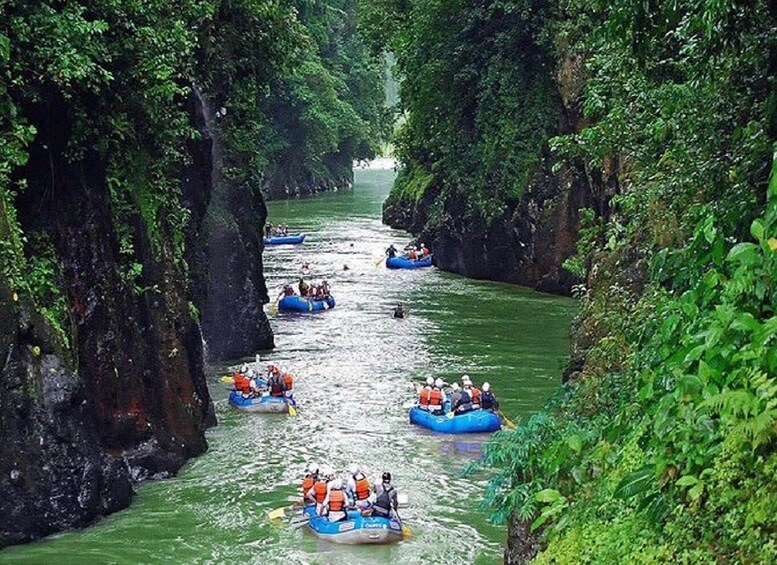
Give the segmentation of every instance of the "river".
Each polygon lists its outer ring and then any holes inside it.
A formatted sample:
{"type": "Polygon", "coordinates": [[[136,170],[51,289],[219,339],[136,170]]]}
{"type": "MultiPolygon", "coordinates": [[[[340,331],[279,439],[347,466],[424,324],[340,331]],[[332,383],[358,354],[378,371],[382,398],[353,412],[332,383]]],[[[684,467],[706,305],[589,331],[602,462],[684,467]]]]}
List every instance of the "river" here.
{"type": "Polygon", "coordinates": [[[415,399],[411,383],[432,375],[452,381],[466,371],[478,385],[487,379],[509,417],[523,421],[545,402],[557,385],[568,353],[568,334],[575,302],[500,283],[470,280],[433,269],[389,272],[382,264],[383,250],[393,241],[399,248],[409,236],[380,224],[380,210],[394,176],[387,170],[358,170],[354,189],[310,198],[268,203],[269,218],[310,234],[304,245],[267,248],[264,253],[266,278],[273,299],[283,283],[298,278],[302,261],[310,261],[313,280],[328,279],[338,304],[333,310],[313,315],[271,314],[277,348],[261,356],[263,361],[275,361],[295,374],[298,417],[238,414],[226,404],[228,392],[218,379],[220,368],[214,368],[209,377],[219,425],[208,432],[209,452],[186,465],[175,479],[142,485],[132,506],[87,529],[0,551],[2,563],[197,563],[329,564],[500,563],[506,529],[490,524],[478,505],[488,477],[485,471],[463,479],[460,469],[477,457],[485,436],[438,436],[408,424],[407,405],[415,399]],[[371,479],[389,469],[398,488],[408,494],[409,503],[400,513],[413,532],[413,537],[393,546],[339,546],[320,541],[304,530],[268,522],[267,511],[294,500],[305,464],[310,461],[327,462],[342,473],[352,461],[365,467],[371,479]],[[407,319],[392,319],[391,309],[399,300],[410,306],[407,319]]]}

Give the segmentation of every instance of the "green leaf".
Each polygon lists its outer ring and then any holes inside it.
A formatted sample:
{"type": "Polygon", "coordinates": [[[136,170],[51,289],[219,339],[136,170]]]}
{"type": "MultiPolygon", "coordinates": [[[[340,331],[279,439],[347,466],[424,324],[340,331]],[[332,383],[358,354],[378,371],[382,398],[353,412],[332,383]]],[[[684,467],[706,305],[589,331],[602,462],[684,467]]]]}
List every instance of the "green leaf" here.
{"type": "Polygon", "coordinates": [[[575,434],[567,438],[567,443],[570,448],[578,454],[582,451],[583,440],[580,434],[575,434]]]}
{"type": "Polygon", "coordinates": [[[624,477],[618,485],[613,493],[614,497],[622,499],[627,499],[647,491],[655,484],[655,473],[653,465],[646,465],[640,469],[624,477]]]}
{"type": "Polygon", "coordinates": [[[693,475],[684,475],[674,483],[678,486],[690,486],[699,483],[699,479],[693,475]]]}
{"type": "Polygon", "coordinates": [[[762,242],[764,238],[764,226],[762,220],[756,219],[752,222],[750,230],[752,235],[757,241],[762,242]]]}
{"type": "Polygon", "coordinates": [[[705,223],[703,230],[703,234],[705,239],[708,243],[712,243],[715,238],[717,231],[711,219],[705,223]]]}
{"type": "Polygon", "coordinates": [[[755,263],[758,257],[759,249],[757,245],[749,242],[743,242],[735,245],[729,252],[727,256],[727,261],[738,262],[741,264],[748,265],[755,263]]]}
{"type": "Polygon", "coordinates": [[[0,32],[0,63],[5,64],[9,60],[10,54],[10,41],[8,37],[0,32]]]}
{"type": "Polygon", "coordinates": [[[532,532],[539,528],[540,527],[550,518],[550,514],[543,514],[533,521],[530,527],[530,528],[532,532]]]}
{"type": "Polygon", "coordinates": [[[539,502],[551,503],[563,497],[563,495],[558,491],[554,489],[545,489],[538,492],[534,495],[535,500],[539,502]]]}
{"type": "Polygon", "coordinates": [[[704,483],[700,481],[688,491],[688,495],[691,500],[697,500],[703,493],[704,483]]]}

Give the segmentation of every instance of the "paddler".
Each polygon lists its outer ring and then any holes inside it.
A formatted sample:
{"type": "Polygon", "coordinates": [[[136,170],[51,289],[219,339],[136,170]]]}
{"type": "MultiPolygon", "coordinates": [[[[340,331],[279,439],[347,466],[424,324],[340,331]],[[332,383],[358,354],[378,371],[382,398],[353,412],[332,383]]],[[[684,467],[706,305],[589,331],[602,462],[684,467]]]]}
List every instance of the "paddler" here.
{"type": "Polygon", "coordinates": [[[323,503],[324,511],[330,522],[336,522],[347,519],[346,502],[346,497],[341,479],[334,479],[329,484],[330,488],[323,503]]]}
{"type": "Polygon", "coordinates": [[[371,490],[369,482],[366,477],[357,464],[351,464],[349,468],[348,489],[352,495],[355,507],[361,511],[365,510],[371,506],[370,498],[371,490]]]}
{"type": "Polygon", "coordinates": [[[391,483],[391,474],[385,471],[382,475],[382,482],[374,487],[375,495],[375,500],[372,507],[372,514],[376,516],[388,518],[394,517],[398,518],[397,510],[398,506],[398,502],[397,491],[391,483]]]}

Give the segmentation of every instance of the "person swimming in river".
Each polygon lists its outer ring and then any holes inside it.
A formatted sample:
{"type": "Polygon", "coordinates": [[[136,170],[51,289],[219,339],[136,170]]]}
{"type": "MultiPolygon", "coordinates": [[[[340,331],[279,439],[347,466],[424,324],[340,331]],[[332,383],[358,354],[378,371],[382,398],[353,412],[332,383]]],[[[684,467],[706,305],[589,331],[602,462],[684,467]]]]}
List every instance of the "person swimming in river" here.
{"type": "Polygon", "coordinates": [[[393,317],[396,318],[404,318],[405,316],[405,311],[402,302],[398,303],[394,309],[393,313],[393,317]]]}

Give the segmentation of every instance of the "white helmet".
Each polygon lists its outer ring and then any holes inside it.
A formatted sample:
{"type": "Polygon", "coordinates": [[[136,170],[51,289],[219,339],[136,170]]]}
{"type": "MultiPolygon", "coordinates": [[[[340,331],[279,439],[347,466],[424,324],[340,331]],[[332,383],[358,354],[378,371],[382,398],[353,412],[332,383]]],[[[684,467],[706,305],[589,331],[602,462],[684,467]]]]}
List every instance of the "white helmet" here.
{"type": "Polygon", "coordinates": [[[434,383],[435,386],[441,389],[444,383],[442,379],[443,378],[437,378],[435,382],[434,383]]]}
{"type": "Polygon", "coordinates": [[[249,368],[246,374],[247,377],[252,378],[255,376],[254,370],[249,368]]]}
{"type": "Polygon", "coordinates": [[[461,380],[463,384],[471,384],[471,380],[469,376],[469,375],[466,374],[462,376],[461,380]]]}
{"type": "Polygon", "coordinates": [[[324,477],[334,477],[335,474],[333,469],[329,466],[325,466],[327,467],[324,467],[323,472],[324,477]]]}
{"type": "Polygon", "coordinates": [[[432,376],[428,376],[426,380],[426,384],[429,385],[433,385],[434,383],[434,379],[432,376]]]}
{"type": "Polygon", "coordinates": [[[454,382],[451,386],[453,391],[455,391],[459,390],[460,387],[459,387],[458,383],[454,382]]]}
{"type": "Polygon", "coordinates": [[[242,364],[240,368],[240,372],[244,374],[247,372],[248,368],[247,364],[242,364]]]}
{"type": "Polygon", "coordinates": [[[309,474],[317,474],[319,470],[319,467],[317,463],[312,462],[308,464],[308,468],[307,469],[309,474]]]}
{"type": "Polygon", "coordinates": [[[482,386],[482,390],[485,392],[490,390],[490,385],[488,382],[484,382],[482,386]]]}
{"type": "Polygon", "coordinates": [[[341,489],[342,487],[342,480],[338,478],[332,481],[331,486],[332,489],[341,489]]]}
{"type": "Polygon", "coordinates": [[[349,471],[351,474],[352,475],[356,475],[359,471],[359,467],[357,464],[353,463],[349,466],[349,471]]]}

